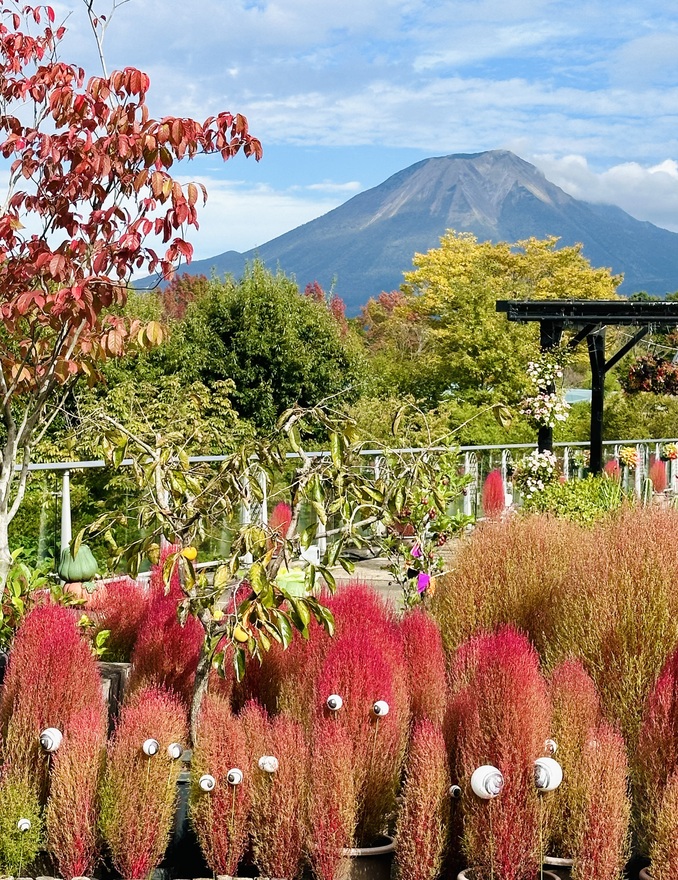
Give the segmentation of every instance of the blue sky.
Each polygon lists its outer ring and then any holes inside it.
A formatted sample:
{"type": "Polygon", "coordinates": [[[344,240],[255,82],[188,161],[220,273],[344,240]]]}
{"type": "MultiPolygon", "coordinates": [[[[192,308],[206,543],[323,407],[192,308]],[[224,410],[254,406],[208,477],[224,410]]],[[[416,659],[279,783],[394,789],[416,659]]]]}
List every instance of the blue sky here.
{"type": "MultiPolygon", "coordinates": [[[[195,0],[127,0],[113,14],[104,40],[108,67],[137,66],[151,74],[150,110],[156,115],[189,115],[202,118],[225,109],[244,113],[265,148],[261,163],[239,157],[224,164],[212,157],[197,161],[181,171],[182,178],[203,180],[211,195],[198,232],[191,236],[199,259],[231,249],[246,250],[321,214],[412,163],[431,156],[500,148],[513,150],[577,198],[617,204],[637,217],[678,231],[678,7],[671,3],[531,0],[195,0]]],[[[82,2],[60,0],[53,5],[62,16],[72,9],[62,56],[98,73],[94,45],[82,2]]],[[[107,14],[113,0],[106,0],[97,7],[107,14]]]]}

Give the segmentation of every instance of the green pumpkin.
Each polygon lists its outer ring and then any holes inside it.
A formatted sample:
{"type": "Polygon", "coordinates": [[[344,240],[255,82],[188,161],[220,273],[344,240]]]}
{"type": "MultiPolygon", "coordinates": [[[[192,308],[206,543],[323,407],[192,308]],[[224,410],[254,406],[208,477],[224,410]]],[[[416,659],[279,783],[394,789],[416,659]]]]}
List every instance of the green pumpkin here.
{"type": "Polygon", "coordinates": [[[64,548],[61,553],[60,563],[58,572],[60,577],[67,583],[72,583],[88,581],[96,575],[98,571],[98,565],[96,560],[88,546],[84,544],[81,544],[74,560],[72,556],[69,548],[64,548]]]}

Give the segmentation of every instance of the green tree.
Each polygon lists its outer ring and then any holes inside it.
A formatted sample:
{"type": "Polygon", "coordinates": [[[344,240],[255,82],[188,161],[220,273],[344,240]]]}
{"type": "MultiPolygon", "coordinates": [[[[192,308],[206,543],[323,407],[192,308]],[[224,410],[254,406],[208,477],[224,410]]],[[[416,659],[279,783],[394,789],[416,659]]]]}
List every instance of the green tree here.
{"type": "Polygon", "coordinates": [[[297,404],[308,407],[329,396],[347,390],[347,399],[356,398],[364,370],[360,345],[335,316],[325,300],[319,301],[301,294],[295,282],[281,272],[271,273],[260,261],[254,261],[246,269],[240,282],[228,277],[222,281],[212,280],[205,291],[188,305],[185,320],[176,325],[170,344],[160,356],[165,359],[165,371],[179,370],[187,382],[198,380],[211,389],[219,381],[233,381],[232,401],[239,415],[259,428],[270,429],[284,409],[297,404]]]}

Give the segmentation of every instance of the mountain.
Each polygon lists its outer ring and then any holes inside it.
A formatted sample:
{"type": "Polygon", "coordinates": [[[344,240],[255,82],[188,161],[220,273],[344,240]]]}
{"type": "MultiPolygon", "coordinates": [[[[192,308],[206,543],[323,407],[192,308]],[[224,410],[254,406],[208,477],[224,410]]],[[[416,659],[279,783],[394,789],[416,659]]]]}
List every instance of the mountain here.
{"type": "Polygon", "coordinates": [[[546,179],[538,169],[509,151],[498,150],[472,154],[459,154],[423,160],[388,178],[385,182],[354,197],[341,206],[244,254],[233,251],[190,264],[190,274],[241,274],[245,261],[257,256],[273,269],[279,265],[286,273],[294,275],[301,288],[315,279],[327,290],[334,284],[333,290],[346,301],[348,314],[355,314],[369,297],[401,286],[403,272],[411,268],[413,254],[435,248],[446,229],[472,232],[481,240],[513,242],[533,236],[541,239],[556,234],[564,246],[583,242],[585,255],[594,266],[605,266],[626,277],[620,291],[630,294],[638,289],[661,295],[678,289],[678,235],[647,222],[637,220],[616,206],[592,204],[577,200],[546,179]]]}

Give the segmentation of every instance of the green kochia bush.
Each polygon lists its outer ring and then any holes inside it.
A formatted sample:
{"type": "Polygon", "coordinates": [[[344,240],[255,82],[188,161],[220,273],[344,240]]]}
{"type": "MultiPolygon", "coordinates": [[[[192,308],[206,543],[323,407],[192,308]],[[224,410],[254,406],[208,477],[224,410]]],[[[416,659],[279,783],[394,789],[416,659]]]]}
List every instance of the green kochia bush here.
{"type": "Polygon", "coordinates": [[[42,846],[42,822],[39,802],[34,787],[24,778],[19,777],[12,779],[6,779],[0,787],[0,870],[4,876],[25,876],[27,870],[35,860],[42,846]],[[30,821],[30,828],[24,832],[20,831],[17,824],[21,818],[30,821]]]}

